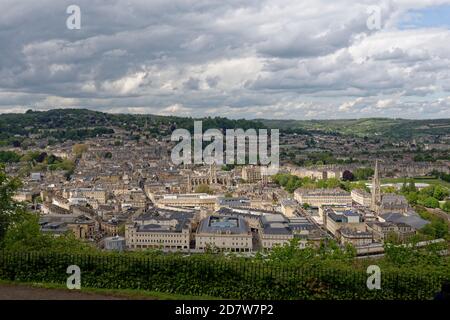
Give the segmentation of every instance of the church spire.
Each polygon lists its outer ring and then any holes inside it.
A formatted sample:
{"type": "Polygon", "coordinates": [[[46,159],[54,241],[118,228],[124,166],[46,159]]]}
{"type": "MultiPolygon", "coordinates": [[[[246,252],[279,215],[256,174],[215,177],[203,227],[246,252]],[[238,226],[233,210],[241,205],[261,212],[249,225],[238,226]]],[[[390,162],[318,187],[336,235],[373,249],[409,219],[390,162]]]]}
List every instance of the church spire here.
{"type": "Polygon", "coordinates": [[[210,184],[218,183],[217,182],[217,177],[215,165],[215,161],[214,163],[210,164],[209,175],[210,173],[210,184]]]}
{"type": "Polygon", "coordinates": [[[371,209],[378,213],[379,213],[379,209],[381,202],[381,188],[379,175],[378,160],[376,160],[375,165],[374,175],[372,181],[372,196],[371,209]]]}

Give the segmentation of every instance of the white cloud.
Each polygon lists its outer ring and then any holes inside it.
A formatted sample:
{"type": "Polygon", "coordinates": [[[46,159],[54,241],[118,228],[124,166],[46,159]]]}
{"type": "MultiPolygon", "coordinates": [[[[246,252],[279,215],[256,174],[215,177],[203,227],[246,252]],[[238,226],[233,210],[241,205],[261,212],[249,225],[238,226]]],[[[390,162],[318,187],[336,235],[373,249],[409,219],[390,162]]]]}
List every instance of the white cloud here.
{"type": "Polygon", "coordinates": [[[104,82],[101,86],[102,89],[113,95],[117,93],[124,95],[135,93],[138,88],[143,84],[146,76],[146,72],[137,72],[137,73],[123,77],[123,78],[113,81],[108,81],[104,82]]]}
{"type": "Polygon", "coordinates": [[[189,114],[192,110],[192,109],[184,107],[183,105],[179,104],[175,104],[165,108],[158,112],[158,114],[162,115],[179,116],[184,116],[189,115],[189,114]]]}
{"type": "Polygon", "coordinates": [[[259,0],[241,1],[197,0],[138,0],[109,2],[78,0],[82,13],[82,29],[75,32],[65,28],[65,9],[70,1],[43,0],[39,2],[5,0],[0,3],[2,14],[0,40],[0,111],[25,110],[31,107],[43,108],[81,106],[110,111],[188,115],[224,115],[229,117],[308,118],[387,116],[416,117],[450,116],[448,101],[450,89],[450,30],[443,28],[398,29],[399,24],[408,18],[413,25],[415,18],[410,11],[450,2],[442,0],[399,0],[363,1],[339,0],[335,1],[259,0]],[[383,30],[371,31],[366,28],[367,8],[371,5],[380,5],[383,30]]]}

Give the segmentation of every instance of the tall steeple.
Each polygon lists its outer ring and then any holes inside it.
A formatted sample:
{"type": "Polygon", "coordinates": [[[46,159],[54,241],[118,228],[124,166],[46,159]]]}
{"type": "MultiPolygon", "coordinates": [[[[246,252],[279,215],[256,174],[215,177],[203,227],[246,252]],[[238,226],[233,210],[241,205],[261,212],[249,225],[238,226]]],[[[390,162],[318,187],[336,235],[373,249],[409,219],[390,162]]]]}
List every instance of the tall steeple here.
{"type": "Polygon", "coordinates": [[[210,173],[209,181],[210,179],[210,184],[218,183],[217,182],[217,177],[215,165],[215,161],[214,163],[210,164],[209,175],[210,173]]]}
{"type": "Polygon", "coordinates": [[[374,175],[372,181],[372,194],[371,209],[377,213],[379,213],[379,210],[381,202],[381,188],[379,174],[378,164],[378,160],[376,160],[375,164],[374,175]]]}
{"type": "Polygon", "coordinates": [[[192,191],[192,183],[190,174],[188,174],[187,177],[187,191],[190,192],[192,191]]]}

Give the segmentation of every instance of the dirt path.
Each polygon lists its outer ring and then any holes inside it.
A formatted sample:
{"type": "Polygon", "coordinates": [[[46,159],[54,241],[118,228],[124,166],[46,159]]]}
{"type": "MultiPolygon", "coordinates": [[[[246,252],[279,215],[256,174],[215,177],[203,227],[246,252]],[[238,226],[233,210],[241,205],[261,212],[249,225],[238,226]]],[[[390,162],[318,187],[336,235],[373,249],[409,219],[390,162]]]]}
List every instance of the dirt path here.
{"type": "Polygon", "coordinates": [[[0,300],[124,300],[128,298],[123,297],[93,293],[76,291],[77,290],[59,289],[52,289],[40,288],[24,285],[20,285],[0,284],[0,300]]]}

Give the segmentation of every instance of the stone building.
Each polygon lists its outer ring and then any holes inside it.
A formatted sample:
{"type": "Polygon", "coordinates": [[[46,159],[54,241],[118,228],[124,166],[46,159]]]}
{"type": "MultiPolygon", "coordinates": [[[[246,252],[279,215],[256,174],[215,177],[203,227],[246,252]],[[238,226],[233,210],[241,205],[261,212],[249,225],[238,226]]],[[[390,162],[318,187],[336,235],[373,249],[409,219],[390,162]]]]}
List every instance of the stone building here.
{"type": "Polygon", "coordinates": [[[352,201],[352,198],[349,192],[338,188],[316,189],[310,189],[300,188],[294,191],[294,198],[301,204],[307,204],[314,207],[320,207],[323,205],[351,205],[352,201]]]}
{"type": "Polygon", "coordinates": [[[250,166],[243,166],[242,169],[241,175],[242,179],[246,181],[246,182],[253,183],[261,180],[262,178],[261,171],[261,167],[249,165],[250,166]]]}
{"type": "Polygon", "coordinates": [[[294,238],[293,232],[289,225],[289,220],[280,214],[268,214],[260,217],[262,226],[259,231],[259,236],[262,249],[269,250],[276,246],[282,246],[287,243],[294,238]]]}
{"type": "Polygon", "coordinates": [[[401,241],[404,241],[416,234],[416,230],[411,226],[400,222],[396,223],[392,222],[372,222],[367,224],[367,230],[372,231],[374,235],[374,239],[379,242],[383,242],[391,236],[401,241]]]}
{"type": "Polygon", "coordinates": [[[372,197],[371,199],[371,194],[361,189],[353,189],[351,192],[351,196],[353,201],[356,203],[369,208],[371,207],[372,197]]]}
{"type": "Polygon", "coordinates": [[[281,212],[287,217],[296,217],[296,212],[298,208],[298,203],[293,199],[282,199],[280,202],[281,208],[281,212]]]}
{"type": "Polygon", "coordinates": [[[338,231],[343,228],[349,228],[355,230],[366,231],[366,226],[360,214],[356,211],[349,209],[338,210],[336,207],[324,207],[323,212],[323,220],[325,228],[332,234],[338,238],[339,236],[338,231]]]}
{"type": "Polygon", "coordinates": [[[146,248],[160,249],[166,251],[189,251],[191,239],[191,223],[195,214],[191,211],[179,211],[156,208],[148,212],[140,215],[134,218],[132,223],[125,225],[125,236],[126,244],[129,249],[148,249],[146,248]]]}
{"type": "Polygon", "coordinates": [[[344,245],[346,244],[350,244],[356,247],[368,245],[372,243],[373,243],[373,233],[369,231],[357,230],[350,228],[340,228],[339,233],[340,243],[344,245]]]}
{"type": "Polygon", "coordinates": [[[159,206],[182,207],[188,207],[192,208],[203,207],[214,209],[216,205],[217,196],[213,195],[209,195],[205,193],[195,193],[191,194],[175,194],[157,195],[153,195],[152,201],[153,201],[155,205],[159,206]]]}
{"type": "Polygon", "coordinates": [[[398,213],[405,214],[409,211],[410,207],[407,200],[403,195],[391,194],[384,194],[382,197],[380,206],[378,211],[380,215],[381,214],[389,212],[390,213],[398,213]]]}
{"type": "Polygon", "coordinates": [[[244,218],[240,217],[218,215],[213,215],[206,218],[201,221],[197,230],[195,242],[197,250],[202,251],[212,248],[224,251],[243,252],[249,252],[253,250],[253,238],[247,223],[244,218]]]}
{"type": "Polygon", "coordinates": [[[94,236],[96,228],[96,221],[84,215],[79,215],[65,214],[61,215],[55,214],[40,217],[39,223],[41,228],[41,232],[57,235],[63,234],[70,231],[74,234],[77,239],[90,239],[94,236]]]}

